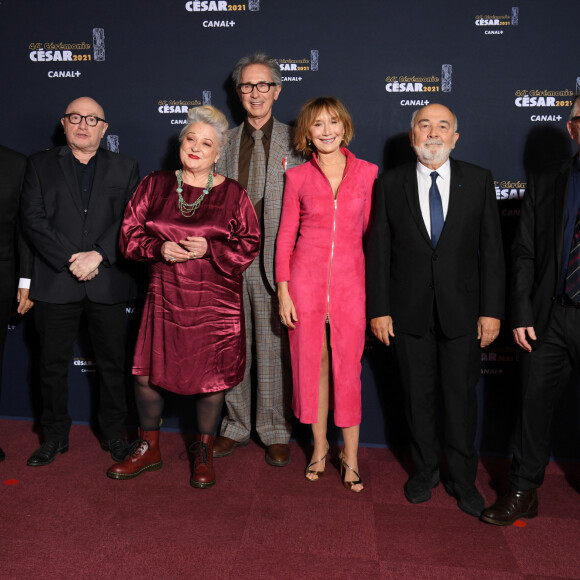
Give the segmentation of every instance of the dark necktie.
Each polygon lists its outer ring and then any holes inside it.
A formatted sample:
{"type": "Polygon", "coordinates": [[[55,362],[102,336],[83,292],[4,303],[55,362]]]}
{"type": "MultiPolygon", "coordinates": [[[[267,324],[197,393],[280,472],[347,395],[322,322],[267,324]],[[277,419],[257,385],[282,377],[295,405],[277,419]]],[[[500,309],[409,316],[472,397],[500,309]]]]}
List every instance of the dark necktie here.
{"type": "Polygon", "coordinates": [[[568,262],[565,284],[565,294],[571,301],[576,302],[580,301],[580,210],[576,217],[575,225],[568,262]]]}
{"type": "Polygon", "coordinates": [[[265,179],[266,173],[264,149],[262,139],[263,135],[263,131],[259,130],[255,130],[252,134],[254,141],[254,145],[250,164],[247,189],[250,199],[255,207],[264,198],[265,179]]]}
{"type": "Polygon", "coordinates": [[[431,238],[433,247],[436,247],[444,224],[444,219],[441,196],[436,181],[439,174],[435,171],[430,174],[432,182],[429,192],[430,211],[431,229],[431,238]]]}

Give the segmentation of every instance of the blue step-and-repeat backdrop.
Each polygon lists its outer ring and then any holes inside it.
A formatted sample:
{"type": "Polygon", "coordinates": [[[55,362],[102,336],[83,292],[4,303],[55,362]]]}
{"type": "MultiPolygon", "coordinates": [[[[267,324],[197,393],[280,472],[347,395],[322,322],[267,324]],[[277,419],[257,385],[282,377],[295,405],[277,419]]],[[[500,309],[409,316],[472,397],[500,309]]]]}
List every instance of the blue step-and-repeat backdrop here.
{"type": "MultiPolygon", "coordinates": [[[[356,155],[386,169],[413,158],[407,135],[412,111],[426,104],[440,101],[458,115],[460,136],[454,157],[492,169],[505,244],[508,249],[525,192],[528,172],[574,152],[565,126],[572,97],[580,87],[580,64],[577,60],[579,0],[523,0],[516,6],[505,0],[416,0],[409,2],[390,0],[237,0],[120,0],[116,2],[49,0],[1,0],[0,5],[0,143],[28,155],[61,143],[60,119],[68,102],[79,96],[89,95],[103,104],[110,127],[105,146],[139,160],[142,176],[155,169],[176,167],[176,137],[185,122],[187,109],[207,103],[219,107],[235,125],[244,118],[229,75],[239,57],[261,49],[277,59],[283,71],[283,89],[274,109],[277,119],[292,124],[302,103],[313,96],[335,95],[345,102],[353,115],[356,136],[350,147],[356,155]]],[[[507,325],[496,344],[482,353],[478,445],[483,452],[508,453],[517,400],[517,355],[507,325]]],[[[363,415],[361,442],[395,446],[405,440],[401,393],[391,353],[369,336],[363,362],[363,415]]],[[[5,354],[0,417],[37,417],[39,401],[36,361],[38,355],[32,318],[13,317],[5,354]]],[[[91,421],[91,402],[97,395],[91,345],[82,333],[70,366],[70,411],[76,421],[91,421]]],[[[578,380],[573,376],[555,421],[553,455],[578,458],[578,380]]],[[[172,403],[168,409],[165,426],[188,428],[190,407],[172,403]]],[[[130,351],[140,316],[139,300],[128,309],[130,351]]]]}

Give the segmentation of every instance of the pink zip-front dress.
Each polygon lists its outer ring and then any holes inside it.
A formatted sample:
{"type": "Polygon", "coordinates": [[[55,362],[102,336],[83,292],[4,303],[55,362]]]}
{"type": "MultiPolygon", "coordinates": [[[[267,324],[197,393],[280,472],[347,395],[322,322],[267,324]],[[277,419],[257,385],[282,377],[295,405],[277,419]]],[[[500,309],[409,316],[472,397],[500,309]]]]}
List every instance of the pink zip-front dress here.
{"type": "Polygon", "coordinates": [[[276,245],[276,282],[287,281],[290,295],[296,308],[298,320],[295,330],[289,329],[290,346],[293,376],[293,411],[302,423],[316,423],[318,419],[319,378],[326,319],[330,325],[330,338],[332,353],[334,420],[337,427],[359,426],[361,419],[361,359],[364,347],[366,322],[365,309],[365,263],[363,244],[369,221],[373,189],[378,173],[378,166],[356,158],[349,150],[342,148],[347,158],[344,174],[335,199],[330,183],[322,171],[315,156],[308,162],[287,171],[280,227],[276,245]]]}

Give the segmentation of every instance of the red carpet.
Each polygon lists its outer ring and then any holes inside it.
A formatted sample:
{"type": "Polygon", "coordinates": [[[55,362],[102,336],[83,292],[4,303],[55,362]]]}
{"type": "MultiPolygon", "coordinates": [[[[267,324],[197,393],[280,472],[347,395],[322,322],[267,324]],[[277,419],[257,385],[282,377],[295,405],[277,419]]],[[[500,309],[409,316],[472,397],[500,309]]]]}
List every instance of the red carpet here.
{"type": "MultiPolygon", "coordinates": [[[[304,480],[305,451],[294,442],[292,465],[282,469],[265,464],[263,449],[255,444],[237,450],[231,457],[215,460],[218,482],[211,490],[195,490],[189,486],[189,466],[184,435],[162,432],[163,469],[126,482],[107,479],[105,472],[112,462],[87,427],[73,426],[69,451],[47,467],[27,468],[26,460],[39,444],[29,421],[0,420],[0,444],[8,458],[0,467],[0,578],[5,579],[214,579],[307,579],[438,578],[453,579],[580,578],[580,463],[550,464],[545,484],[539,492],[540,516],[526,522],[527,526],[502,528],[486,525],[460,511],[441,486],[434,490],[433,500],[421,505],[410,505],[402,495],[407,472],[390,450],[361,448],[359,464],[366,490],[359,496],[342,488],[335,465],[328,466],[326,475],[316,484],[304,480]]],[[[503,483],[508,460],[482,457],[477,483],[489,504],[497,497],[491,483],[503,483]]]]}

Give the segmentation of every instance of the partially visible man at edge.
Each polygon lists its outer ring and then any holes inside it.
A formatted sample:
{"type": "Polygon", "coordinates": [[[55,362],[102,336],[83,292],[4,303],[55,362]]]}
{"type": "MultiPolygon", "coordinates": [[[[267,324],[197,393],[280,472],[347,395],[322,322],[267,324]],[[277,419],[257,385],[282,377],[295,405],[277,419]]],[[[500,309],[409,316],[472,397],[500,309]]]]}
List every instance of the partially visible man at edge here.
{"type": "Polygon", "coordinates": [[[573,369],[580,370],[580,95],[575,95],[566,127],[579,152],[557,166],[530,176],[522,205],[516,234],[512,247],[512,277],[510,291],[511,320],[514,340],[523,350],[520,357],[521,377],[521,402],[514,439],[513,458],[509,474],[510,490],[482,513],[482,521],[498,525],[510,525],[520,518],[534,518],[538,512],[537,489],[542,485],[551,450],[551,428],[555,408],[573,369]]]}
{"type": "MultiPolygon", "coordinates": [[[[19,205],[26,164],[27,157],[0,145],[0,381],[2,376],[2,364],[7,332],[15,294],[18,302],[17,310],[18,314],[24,314],[35,304],[28,298],[32,263],[32,255],[26,242],[19,232],[19,205]],[[20,277],[17,284],[17,271],[20,277]]],[[[0,447],[0,462],[6,458],[4,452],[0,447]]]]}

